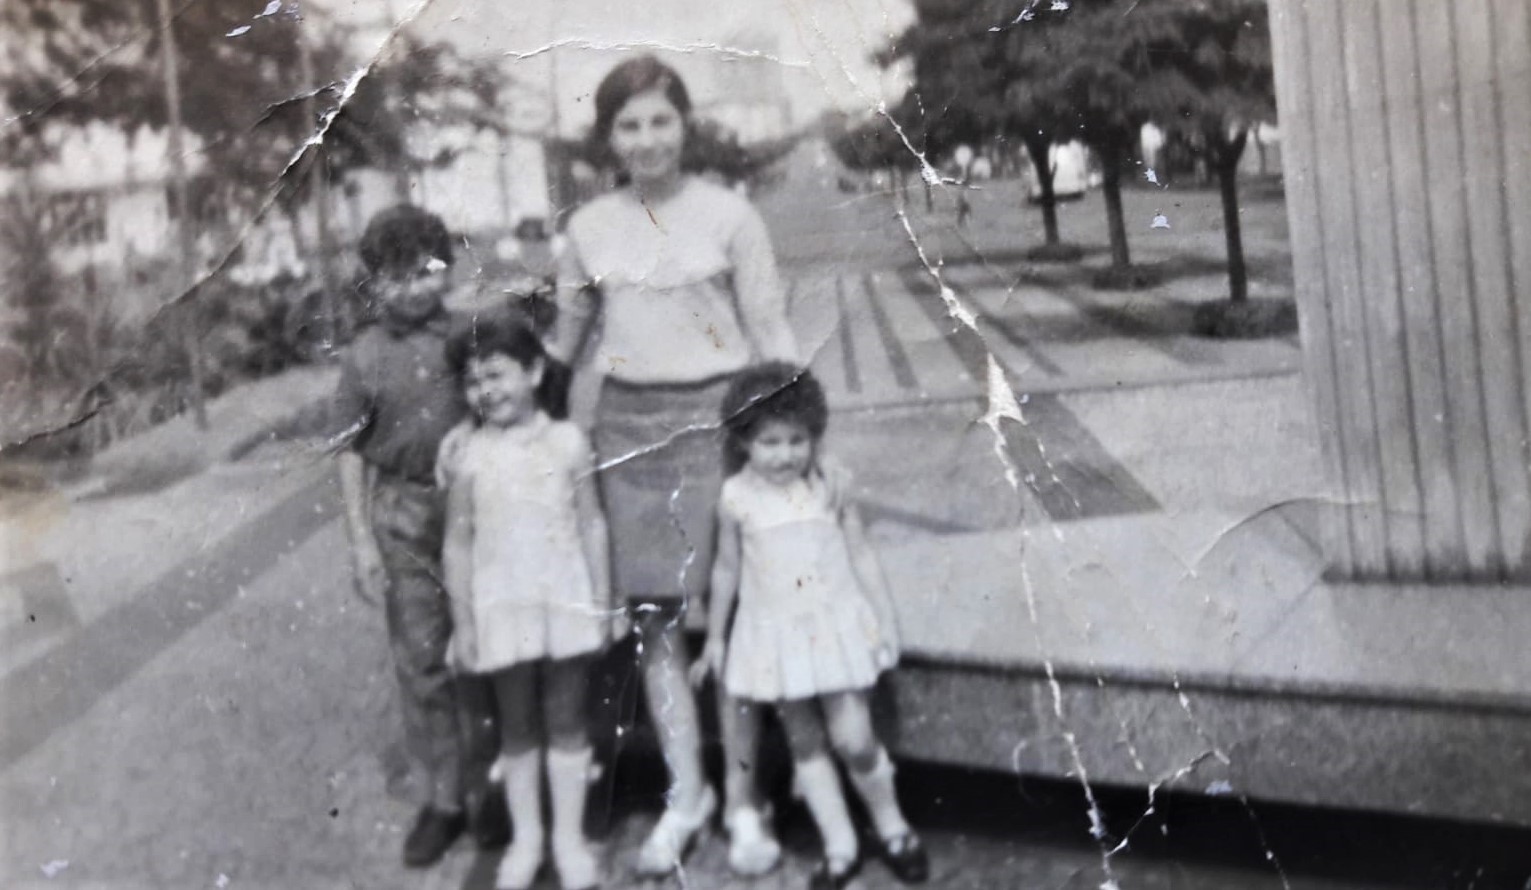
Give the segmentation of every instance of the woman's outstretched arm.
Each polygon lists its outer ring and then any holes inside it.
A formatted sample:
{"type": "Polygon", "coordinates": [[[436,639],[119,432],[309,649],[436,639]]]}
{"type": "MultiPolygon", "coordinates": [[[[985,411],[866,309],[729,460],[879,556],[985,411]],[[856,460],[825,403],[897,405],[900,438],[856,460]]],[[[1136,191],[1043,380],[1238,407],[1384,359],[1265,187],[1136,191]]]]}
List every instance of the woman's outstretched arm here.
{"type": "Polygon", "coordinates": [[[761,216],[751,206],[729,246],[734,269],[734,282],[741,322],[758,358],[798,364],[802,362],[795,335],[789,323],[785,288],[781,280],[768,230],[761,216]]]}

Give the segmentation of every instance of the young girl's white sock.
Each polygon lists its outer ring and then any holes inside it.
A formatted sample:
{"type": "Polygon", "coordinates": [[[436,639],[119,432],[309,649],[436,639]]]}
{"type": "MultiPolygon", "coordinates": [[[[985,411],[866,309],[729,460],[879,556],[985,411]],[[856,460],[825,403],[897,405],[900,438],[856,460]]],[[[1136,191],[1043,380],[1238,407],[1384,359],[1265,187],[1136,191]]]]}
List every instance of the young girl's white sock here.
{"type": "Polygon", "coordinates": [[[588,778],[593,752],[587,747],[570,751],[552,747],[547,753],[549,785],[553,817],[552,847],[561,883],[566,890],[587,890],[600,884],[600,867],[598,859],[584,833],[584,817],[588,792],[588,778]]]}
{"type": "Polygon", "coordinates": [[[870,770],[859,772],[854,769],[847,770],[852,782],[870,814],[879,835],[885,842],[908,834],[910,828],[903,815],[897,799],[895,783],[895,768],[884,747],[879,745],[877,758],[870,770]]]}
{"type": "Polygon", "coordinates": [[[821,834],[826,857],[848,862],[857,858],[859,847],[853,824],[850,818],[837,771],[827,754],[819,754],[810,758],[796,761],[795,766],[799,787],[821,834]]]}
{"type": "Polygon", "coordinates": [[[505,784],[506,798],[512,821],[513,839],[498,868],[495,881],[496,890],[524,890],[531,887],[542,864],[545,846],[545,831],[543,822],[541,792],[542,766],[541,749],[534,748],[515,755],[501,754],[496,766],[505,784]]]}

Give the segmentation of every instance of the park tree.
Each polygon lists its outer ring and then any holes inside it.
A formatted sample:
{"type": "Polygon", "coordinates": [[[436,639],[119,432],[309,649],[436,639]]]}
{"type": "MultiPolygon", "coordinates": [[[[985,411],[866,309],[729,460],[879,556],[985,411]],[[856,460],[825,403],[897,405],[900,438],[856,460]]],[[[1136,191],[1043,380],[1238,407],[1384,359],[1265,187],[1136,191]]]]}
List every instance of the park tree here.
{"type": "Polygon", "coordinates": [[[690,169],[713,172],[730,184],[745,182],[757,186],[765,181],[769,170],[797,146],[797,138],[791,135],[749,143],[742,142],[737,132],[711,118],[699,118],[687,136],[685,166],[690,169]]]}
{"type": "Polygon", "coordinates": [[[156,0],[8,0],[0,14],[12,63],[0,76],[0,95],[16,117],[15,137],[37,146],[34,155],[47,153],[47,138],[58,129],[101,122],[131,134],[141,127],[163,129],[170,123],[162,41],[168,33],[178,59],[179,114],[187,131],[195,136],[207,167],[240,184],[268,183],[282,171],[281,143],[293,147],[303,136],[290,99],[314,88],[302,78],[301,40],[306,38],[299,18],[280,9],[252,20],[250,10],[210,3],[176,4],[164,29],[156,0]]]}
{"type": "Polygon", "coordinates": [[[421,157],[411,152],[408,132],[417,120],[429,120],[434,127],[465,126],[480,129],[499,127],[507,81],[495,64],[463,59],[449,47],[400,36],[347,95],[347,79],[361,67],[335,28],[281,0],[244,7],[202,2],[171,2],[168,28],[162,27],[159,0],[9,0],[0,6],[0,22],[11,64],[0,70],[0,98],[15,122],[5,133],[7,157],[24,162],[46,157],[60,128],[101,122],[130,134],[142,127],[165,129],[171,119],[166,90],[164,38],[170,37],[178,64],[179,115],[206,169],[216,173],[224,198],[259,204],[274,195],[285,203],[309,199],[310,164],[323,163],[327,182],[337,183],[350,171],[366,168],[392,171],[401,176],[451,160],[439,153],[421,157]],[[327,122],[322,144],[310,146],[294,164],[294,154],[327,122]]]}
{"type": "Polygon", "coordinates": [[[1186,50],[1179,13],[1191,0],[1075,0],[1061,11],[1052,31],[1055,69],[1037,85],[1043,93],[1055,97],[1066,110],[1066,133],[1081,140],[1094,151],[1102,166],[1102,191],[1106,208],[1111,266],[1097,278],[1097,285],[1108,287],[1142,286],[1148,277],[1132,267],[1121,193],[1123,171],[1130,162],[1144,124],[1172,117],[1192,101],[1193,88],[1173,61],[1186,50]]]}
{"type": "MultiPolygon", "coordinates": [[[[940,0],[924,0],[916,5],[917,21],[873,57],[884,68],[903,63],[908,64],[915,82],[889,115],[903,133],[893,130],[891,147],[904,149],[915,166],[923,162],[934,165],[960,147],[984,144],[1000,134],[1002,109],[996,107],[998,78],[991,56],[993,46],[976,27],[976,19],[959,6],[940,0]]],[[[930,177],[924,180],[927,209],[932,206],[930,177]]]]}
{"type": "Polygon", "coordinates": [[[1238,167],[1252,130],[1276,116],[1269,20],[1264,0],[1203,0],[1177,10],[1185,49],[1173,58],[1188,87],[1184,106],[1169,124],[1179,127],[1190,142],[1201,149],[1218,180],[1223,212],[1231,303],[1244,303],[1248,297],[1247,273],[1242,243],[1238,191],[1238,167]]]}
{"type": "Polygon", "coordinates": [[[333,108],[324,141],[298,162],[323,162],[330,180],[341,181],[353,171],[368,169],[393,173],[399,200],[407,200],[411,175],[450,164],[459,151],[437,145],[422,153],[409,137],[417,122],[426,120],[434,131],[450,129],[507,134],[506,115],[512,80],[494,61],[464,58],[447,44],[425,42],[407,34],[396,35],[364,78],[358,81],[352,95],[341,102],[343,84],[333,81],[320,88],[333,108]]]}
{"type": "MultiPolygon", "coordinates": [[[[0,104],[7,118],[0,145],[7,166],[24,170],[47,160],[75,128],[104,125],[132,138],[144,128],[189,135],[178,154],[188,162],[172,165],[173,211],[184,226],[193,210],[181,196],[200,195],[219,220],[251,219],[275,204],[291,213],[307,203],[323,211],[329,187],[361,167],[406,173],[450,157],[414,157],[406,134],[418,119],[437,125],[496,126],[502,87],[495,66],[466,63],[447,48],[403,40],[354,83],[348,79],[361,68],[337,30],[287,0],[238,5],[178,0],[8,0],[0,5],[0,104]],[[191,158],[196,158],[202,175],[190,178],[191,158]],[[171,58],[178,76],[169,76],[171,58]]],[[[150,324],[181,332],[194,406],[200,407],[203,330],[197,306],[208,293],[204,281],[178,276],[181,299],[167,300],[150,324]]],[[[60,287],[43,288],[29,283],[15,337],[30,345],[59,309],[60,287]]],[[[335,252],[320,245],[329,293],[340,289],[331,264],[335,252]]],[[[180,237],[183,269],[190,272],[190,237],[180,237]]]]}
{"type": "Polygon", "coordinates": [[[1237,168],[1251,128],[1275,117],[1269,30],[1264,0],[1074,0],[1065,4],[1035,0],[921,0],[916,5],[917,21],[877,58],[885,64],[907,60],[932,145],[991,137],[1017,138],[1025,146],[1038,175],[1046,241],[1042,254],[1059,242],[1049,154],[1053,144],[1078,139],[1088,144],[1101,162],[1112,264],[1099,281],[1114,286],[1144,283],[1147,278],[1132,267],[1121,197],[1122,175],[1134,153],[1142,127],[1151,122],[1175,132],[1203,152],[1219,180],[1224,214],[1232,302],[1243,302],[1248,292],[1238,215],[1237,168]]]}
{"type": "Polygon", "coordinates": [[[1069,140],[1070,107],[1051,79],[1064,62],[1059,58],[1057,32],[1064,23],[1059,10],[1050,5],[1041,9],[1035,4],[1016,12],[1015,3],[990,3],[989,14],[1004,46],[1000,54],[1006,74],[1003,102],[1009,133],[1022,142],[1036,174],[1046,242],[1030,254],[1037,259],[1073,260],[1082,256],[1078,246],[1063,244],[1060,238],[1051,151],[1054,146],[1069,140]],[[1007,21],[1000,17],[1010,15],[1007,21]]]}
{"type": "Polygon", "coordinates": [[[1052,146],[1065,138],[1070,121],[1067,106],[1052,79],[1061,62],[1056,56],[1054,29],[1060,25],[1059,9],[1030,0],[986,0],[958,4],[945,0],[924,0],[916,5],[917,20],[876,58],[885,66],[906,60],[913,72],[913,92],[928,117],[926,124],[933,149],[946,152],[956,145],[1015,140],[1025,148],[1037,176],[1045,242],[1030,253],[1036,259],[1078,259],[1079,249],[1061,244],[1051,154],[1052,146]]]}
{"type": "Polygon", "coordinates": [[[891,108],[882,108],[859,120],[845,120],[838,131],[829,134],[831,148],[841,162],[849,169],[860,172],[886,172],[901,188],[910,173],[921,170],[921,160],[925,154],[926,136],[922,128],[922,117],[907,95],[905,101],[891,108]]]}

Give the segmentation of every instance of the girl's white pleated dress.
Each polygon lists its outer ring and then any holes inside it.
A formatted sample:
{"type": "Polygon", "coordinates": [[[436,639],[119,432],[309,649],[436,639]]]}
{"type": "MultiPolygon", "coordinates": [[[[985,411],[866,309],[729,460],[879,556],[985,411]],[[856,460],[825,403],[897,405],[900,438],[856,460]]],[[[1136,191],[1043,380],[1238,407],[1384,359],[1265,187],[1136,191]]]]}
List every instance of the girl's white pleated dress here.
{"type": "Polygon", "coordinates": [[[583,547],[574,489],[591,470],[592,454],[584,435],[570,422],[556,422],[539,412],[529,422],[507,429],[483,427],[456,433],[442,446],[442,480],[471,486],[473,517],[471,624],[454,628],[454,634],[473,634],[477,657],[466,669],[480,674],[540,658],[566,658],[600,650],[605,640],[606,605],[597,602],[583,547]]]}
{"type": "Polygon", "coordinates": [[[829,693],[872,688],[879,673],[876,655],[883,638],[876,614],[856,576],[833,492],[818,474],[778,487],[746,469],[724,482],[720,509],[740,525],[742,558],[738,606],[728,644],[723,681],[729,695],[759,702],[802,699],[829,693]]]}

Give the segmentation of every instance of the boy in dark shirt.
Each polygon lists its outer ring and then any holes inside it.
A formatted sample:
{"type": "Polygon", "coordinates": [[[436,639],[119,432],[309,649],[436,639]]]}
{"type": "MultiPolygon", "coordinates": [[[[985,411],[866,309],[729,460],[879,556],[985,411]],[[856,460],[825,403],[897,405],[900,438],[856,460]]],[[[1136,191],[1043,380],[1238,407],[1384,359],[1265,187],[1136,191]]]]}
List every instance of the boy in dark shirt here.
{"type": "Polygon", "coordinates": [[[403,848],[404,863],[415,868],[435,863],[468,826],[464,797],[478,796],[474,829],[482,846],[503,843],[507,831],[497,788],[464,788],[475,743],[493,745],[492,716],[482,710],[488,698],[455,682],[445,658],[452,625],[447,597],[439,582],[445,504],[432,475],[442,437],[467,415],[461,389],[446,364],[444,346],[449,321],[442,301],[450,286],[451,240],[440,218],[407,204],[381,212],[370,222],[359,247],[369,278],[366,284],[380,311],[380,323],[366,330],[345,353],[330,428],[350,445],[340,456],[340,478],[358,594],[372,603],[383,602],[404,714],[406,744],[415,774],[425,780],[425,801],[403,848]]]}

